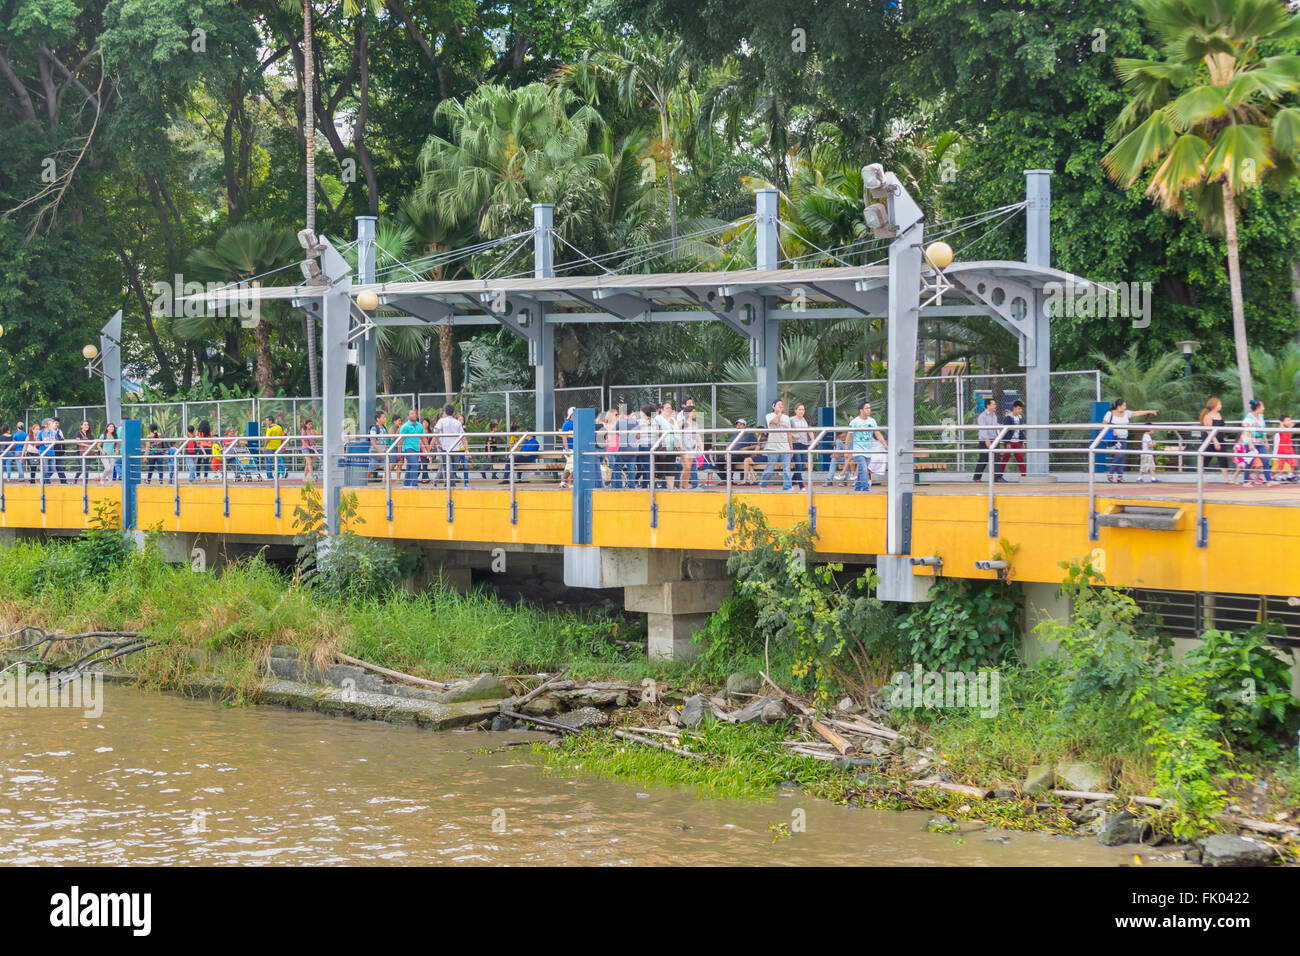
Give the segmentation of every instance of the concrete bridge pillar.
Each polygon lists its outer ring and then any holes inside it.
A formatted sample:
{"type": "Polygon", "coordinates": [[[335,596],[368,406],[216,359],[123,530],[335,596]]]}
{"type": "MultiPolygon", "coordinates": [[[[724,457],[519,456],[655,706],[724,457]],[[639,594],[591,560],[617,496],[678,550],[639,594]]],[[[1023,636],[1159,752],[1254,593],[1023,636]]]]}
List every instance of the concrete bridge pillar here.
{"type": "Polygon", "coordinates": [[[698,654],[698,646],[691,642],[693,635],[731,593],[731,582],[726,572],[726,560],[688,557],[683,551],[634,548],[565,547],[565,584],[569,587],[602,588],[623,587],[626,610],[647,615],[648,651],[650,659],[683,660],[698,654]]]}

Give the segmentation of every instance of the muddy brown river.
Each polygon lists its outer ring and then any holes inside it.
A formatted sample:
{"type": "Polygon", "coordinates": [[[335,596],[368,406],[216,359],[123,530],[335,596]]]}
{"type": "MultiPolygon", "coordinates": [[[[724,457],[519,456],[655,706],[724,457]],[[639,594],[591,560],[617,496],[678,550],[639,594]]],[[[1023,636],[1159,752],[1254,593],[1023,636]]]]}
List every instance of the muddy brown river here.
{"type": "MultiPolygon", "coordinates": [[[[526,746],[493,753],[480,752],[530,735],[433,732],[264,707],[237,708],[108,685],[100,718],[67,709],[0,708],[0,864],[252,864],[341,865],[351,864],[624,865],[628,864],[1113,865],[1132,862],[1133,848],[1102,848],[1093,839],[985,831],[949,835],[925,832],[926,813],[850,810],[794,793],[763,801],[697,799],[693,790],[546,774],[526,746]],[[803,818],[807,828],[774,840],[772,826],[803,818]]],[[[1142,850],[1149,863],[1162,851],[1142,850]]]]}

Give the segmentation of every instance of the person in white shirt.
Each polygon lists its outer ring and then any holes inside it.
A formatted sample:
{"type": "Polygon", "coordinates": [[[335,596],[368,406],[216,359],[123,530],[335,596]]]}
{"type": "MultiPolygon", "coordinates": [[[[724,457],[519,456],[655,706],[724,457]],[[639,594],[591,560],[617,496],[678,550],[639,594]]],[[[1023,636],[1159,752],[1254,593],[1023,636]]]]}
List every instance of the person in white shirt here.
{"type": "MultiPolygon", "coordinates": [[[[454,406],[448,403],[444,409],[444,413],[433,426],[440,453],[439,472],[444,467],[448,470],[448,481],[454,480],[454,459],[460,458],[458,454],[465,432],[464,427],[455,414],[454,406]]],[[[463,483],[466,488],[469,484],[467,469],[463,469],[463,483]]]]}
{"type": "Polygon", "coordinates": [[[1131,448],[1128,425],[1133,418],[1143,417],[1158,414],[1158,409],[1133,411],[1128,409],[1126,400],[1121,398],[1112,403],[1111,409],[1104,415],[1103,424],[1110,426],[1109,443],[1111,450],[1110,462],[1107,473],[1108,481],[1123,483],[1126,463],[1126,456],[1131,448]]]}
{"type": "Polygon", "coordinates": [[[1156,474],[1155,451],[1156,447],[1153,432],[1149,428],[1143,431],[1141,438],[1141,449],[1139,475],[1139,481],[1144,482],[1148,480],[1154,484],[1157,480],[1156,474]]]}
{"type": "Polygon", "coordinates": [[[778,400],[773,403],[772,409],[766,416],[766,442],[764,450],[766,461],[758,483],[759,490],[764,489],[769,476],[778,462],[783,466],[783,490],[789,491],[792,487],[790,430],[792,421],[785,413],[784,401],[778,400]]]}

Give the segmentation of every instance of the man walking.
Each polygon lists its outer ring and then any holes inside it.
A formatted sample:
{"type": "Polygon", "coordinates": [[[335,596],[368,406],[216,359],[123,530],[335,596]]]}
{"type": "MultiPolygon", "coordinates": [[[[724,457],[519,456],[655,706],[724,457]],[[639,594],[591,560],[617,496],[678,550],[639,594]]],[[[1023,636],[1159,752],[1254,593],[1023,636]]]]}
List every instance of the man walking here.
{"type": "MultiPolygon", "coordinates": [[[[445,406],[443,415],[434,426],[442,458],[439,470],[446,469],[448,483],[454,483],[454,473],[455,459],[461,457],[455,454],[465,434],[465,428],[454,412],[454,405],[449,403],[445,406]]],[[[468,471],[466,467],[462,470],[464,487],[469,487],[468,471]]]]}
{"type": "Polygon", "coordinates": [[[424,428],[418,417],[417,409],[411,408],[408,413],[407,419],[399,430],[399,435],[407,436],[403,439],[404,478],[403,483],[405,487],[418,487],[419,469],[419,455],[421,444],[421,436],[425,434],[424,428]]]}
{"type": "Polygon", "coordinates": [[[268,415],[265,420],[265,438],[264,447],[266,462],[267,480],[274,480],[276,468],[280,468],[282,475],[287,471],[287,466],[282,466],[277,461],[277,453],[281,446],[284,433],[284,428],[268,415]]]}
{"type": "MultiPolygon", "coordinates": [[[[986,452],[991,449],[1000,431],[997,413],[997,403],[993,398],[987,398],[984,403],[984,409],[977,418],[977,423],[980,427],[978,437],[984,450],[978,454],[977,466],[972,480],[978,482],[982,480],[990,456],[986,452]]],[[[1002,475],[996,474],[997,470],[994,466],[994,481],[1003,481],[1002,475]]]]}
{"type": "Polygon", "coordinates": [[[766,462],[758,484],[760,490],[764,488],[769,475],[779,460],[783,468],[783,490],[789,491],[792,487],[790,427],[790,418],[784,414],[785,409],[784,402],[778,399],[773,403],[772,410],[766,415],[766,443],[765,448],[766,462]]]}
{"type": "Polygon", "coordinates": [[[999,479],[1006,473],[1008,461],[1014,459],[1018,465],[1020,478],[1025,476],[1026,472],[1024,449],[1025,449],[1025,432],[1021,426],[1024,420],[1024,403],[1018,399],[1012,404],[1011,410],[1004,418],[1001,424],[1013,427],[1006,434],[1003,445],[1008,450],[1001,454],[998,473],[999,479]]]}

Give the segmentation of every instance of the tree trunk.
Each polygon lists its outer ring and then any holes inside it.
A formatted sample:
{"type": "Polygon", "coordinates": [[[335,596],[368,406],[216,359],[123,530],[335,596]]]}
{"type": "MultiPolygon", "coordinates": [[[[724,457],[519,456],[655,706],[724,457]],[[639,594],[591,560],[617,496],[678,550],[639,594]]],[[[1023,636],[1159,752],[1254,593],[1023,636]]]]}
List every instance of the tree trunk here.
{"type": "Polygon", "coordinates": [[[1224,207],[1231,303],[1235,349],[1242,396],[1243,412],[1248,410],[1253,397],[1253,386],[1244,316],[1244,310],[1239,257],[1239,244],[1237,230],[1237,212],[1234,193],[1230,183],[1225,179],[1222,186],[1224,207]]]}
{"type": "Polygon", "coordinates": [[[272,397],[275,393],[272,371],[271,346],[271,325],[265,319],[261,319],[254,328],[255,354],[255,362],[254,377],[256,386],[260,395],[264,397],[272,397]]]}
{"type": "Polygon", "coordinates": [[[453,381],[454,329],[450,324],[438,325],[438,345],[439,357],[444,383],[444,390],[449,397],[454,394],[453,381]]]}
{"type": "MultiPolygon", "coordinates": [[[[314,63],[311,0],[304,0],[303,9],[304,49],[303,72],[304,106],[304,127],[306,150],[306,227],[314,236],[315,232],[315,169],[314,146],[315,135],[314,114],[314,63]]],[[[309,313],[304,313],[306,318],[306,333],[308,356],[310,396],[314,399],[320,395],[317,343],[315,320],[309,313]]]]}
{"type": "Polygon", "coordinates": [[[661,136],[664,148],[669,208],[671,247],[673,257],[676,258],[678,253],[678,230],[672,148],[670,139],[669,120],[667,110],[660,110],[661,126],[661,136]]]}

